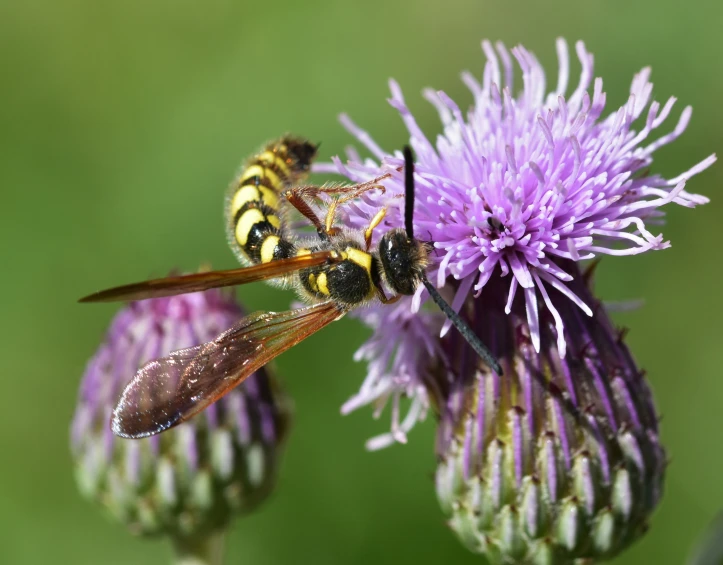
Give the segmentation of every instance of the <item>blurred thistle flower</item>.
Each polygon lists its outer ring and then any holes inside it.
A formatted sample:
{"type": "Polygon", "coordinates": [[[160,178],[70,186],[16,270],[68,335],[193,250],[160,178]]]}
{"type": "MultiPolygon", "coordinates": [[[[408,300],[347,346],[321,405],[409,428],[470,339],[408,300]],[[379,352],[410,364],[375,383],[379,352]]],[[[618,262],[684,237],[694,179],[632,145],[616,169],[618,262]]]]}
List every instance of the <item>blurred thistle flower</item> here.
{"type": "Polygon", "coordinates": [[[88,364],[80,389],[79,399],[71,430],[71,442],[78,486],[83,495],[98,502],[134,534],[171,536],[180,562],[218,563],[223,532],[234,516],[251,511],[269,495],[274,485],[282,443],[289,425],[289,404],[267,371],[263,369],[190,421],[160,435],[138,440],[121,439],[112,434],[109,423],[112,410],[124,386],[144,363],[176,350],[209,341],[238,321],[243,313],[231,294],[217,290],[131,303],[116,315],[105,340],[88,364]]]}
{"type": "MultiPolygon", "coordinates": [[[[426,292],[421,284],[417,294],[392,306],[377,306],[359,314],[375,333],[356,355],[370,366],[360,392],[342,407],[343,413],[371,403],[380,412],[391,400],[392,430],[368,442],[371,449],[401,441],[432,404],[440,419],[438,443],[438,495],[452,527],[470,549],[485,553],[493,563],[568,563],[575,559],[611,557],[639,535],[661,494],[666,457],[658,442],[657,418],[647,385],[604,311],[583,280],[579,262],[602,255],[633,255],[670,246],[648,228],[661,222],[663,205],[671,203],[692,208],[709,200],[685,191],[686,180],[713,165],[714,154],[671,180],[650,172],[654,151],[683,134],[692,112],[686,106],[673,130],[649,142],[648,137],[666,121],[676,101],[652,102],[648,68],[633,78],[628,102],[604,118],[605,95],[599,78],[593,80],[593,58],[580,41],[575,48],[583,70],[576,88],[568,98],[569,62],[567,43],[558,39],[559,72],[556,90],[547,94],[544,71],[532,53],[519,46],[510,54],[502,44],[482,43],[487,60],[481,83],[468,72],[462,75],[475,100],[467,115],[442,91],[424,90],[424,96],[437,109],[445,130],[432,145],[408,109],[397,82],[391,81],[391,105],[400,113],[416,155],[415,233],[435,246],[429,273],[500,361],[506,373],[502,378],[480,364],[459,335],[446,335],[450,325],[439,313],[418,312],[426,292]],[[513,95],[513,56],[522,73],[522,92],[513,95]],[[412,397],[409,412],[401,414],[400,397],[412,397]]],[[[385,152],[344,114],[340,122],[376,159],[362,159],[354,147],[347,150],[348,161],[317,164],[314,171],[340,174],[359,183],[389,172],[384,193],[372,190],[343,210],[345,224],[364,228],[382,205],[389,211],[375,235],[404,225],[402,155],[385,152]]]]}

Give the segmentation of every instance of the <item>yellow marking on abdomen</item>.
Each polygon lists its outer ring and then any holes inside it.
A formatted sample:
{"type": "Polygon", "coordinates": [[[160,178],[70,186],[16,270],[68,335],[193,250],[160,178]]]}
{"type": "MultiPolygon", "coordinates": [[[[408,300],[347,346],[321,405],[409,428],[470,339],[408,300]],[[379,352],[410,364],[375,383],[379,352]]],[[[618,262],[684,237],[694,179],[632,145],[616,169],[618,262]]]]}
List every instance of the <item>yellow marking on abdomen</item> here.
{"type": "Polygon", "coordinates": [[[257,161],[268,167],[269,166],[275,165],[283,175],[288,176],[289,174],[289,169],[285,161],[273,152],[271,151],[265,151],[257,157],[257,161]]]}
{"type": "Polygon", "coordinates": [[[316,286],[318,287],[318,291],[327,296],[330,294],[327,284],[327,276],[325,272],[320,272],[316,280],[316,286]]]}
{"type": "Polygon", "coordinates": [[[298,248],[296,251],[296,256],[308,255],[312,253],[311,252],[310,249],[306,248],[298,248]]]}
{"type": "Polygon", "coordinates": [[[347,247],[345,252],[349,260],[364,268],[367,272],[371,273],[372,261],[371,255],[365,252],[355,248],[347,247]]]}
{"type": "Polygon", "coordinates": [[[266,237],[261,246],[260,255],[262,263],[268,263],[274,260],[274,251],[276,247],[280,240],[279,236],[274,235],[270,235],[266,237]]]}
{"type": "Polygon", "coordinates": [[[239,181],[239,185],[243,185],[248,180],[256,176],[267,179],[269,183],[275,190],[279,191],[282,186],[282,182],[276,173],[271,169],[262,167],[261,165],[252,165],[243,172],[240,180],[239,181]]]}
{"type": "Polygon", "coordinates": [[[257,208],[250,208],[243,213],[239,219],[236,226],[235,233],[236,239],[240,246],[244,246],[247,242],[248,236],[251,229],[255,224],[266,221],[266,219],[261,211],[257,208]]]}
{"type": "Polygon", "coordinates": [[[255,185],[245,185],[238,190],[233,197],[231,205],[231,216],[234,217],[241,208],[248,202],[260,201],[262,197],[262,194],[255,185]]]}
{"type": "Polygon", "coordinates": [[[279,217],[275,215],[271,214],[270,214],[266,216],[266,219],[274,228],[279,229],[281,224],[279,217]]]}
{"type": "Polygon", "coordinates": [[[279,199],[277,193],[271,189],[262,185],[260,185],[257,187],[260,192],[263,203],[267,206],[277,211],[279,207],[279,199]]]}

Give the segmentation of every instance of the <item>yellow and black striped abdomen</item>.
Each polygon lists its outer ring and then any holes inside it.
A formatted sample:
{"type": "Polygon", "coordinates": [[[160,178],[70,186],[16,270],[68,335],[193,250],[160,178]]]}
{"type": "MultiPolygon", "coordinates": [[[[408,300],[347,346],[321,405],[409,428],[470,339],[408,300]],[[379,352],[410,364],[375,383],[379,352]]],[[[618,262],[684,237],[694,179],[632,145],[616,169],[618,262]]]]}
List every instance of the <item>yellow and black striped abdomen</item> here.
{"type": "Polygon", "coordinates": [[[243,262],[259,263],[293,256],[295,252],[293,245],[284,238],[283,231],[284,204],[282,192],[300,181],[307,172],[316,152],[316,146],[302,139],[286,137],[266,146],[264,150],[252,158],[229,189],[226,205],[227,236],[231,246],[243,262]]]}
{"type": "Polygon", "coordinates": [[[237,248],[241,250],[247,259],[253,263],[267,263],[271,261],[296,256],[296,246],[285,238],[282,229],[281,222],[276,210],[257,201],[248,201],[236,213],[234,217],[235,232],[234,237],[237,248]]]}

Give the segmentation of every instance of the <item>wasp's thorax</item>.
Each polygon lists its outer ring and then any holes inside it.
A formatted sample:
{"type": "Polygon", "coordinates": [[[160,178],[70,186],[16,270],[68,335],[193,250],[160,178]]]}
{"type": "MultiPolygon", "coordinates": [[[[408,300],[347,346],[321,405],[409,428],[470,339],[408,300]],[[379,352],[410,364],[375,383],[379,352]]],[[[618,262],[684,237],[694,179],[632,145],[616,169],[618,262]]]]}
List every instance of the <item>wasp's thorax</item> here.
{"type": "Polygon", "coordinates": [[[382,238],[379,245],[379,255],[382,265],[382,274],[390,288],[397,294],[410,295],[414,294],[428,263],[428,249],[427,245],[413,238],[409,238],[403,229],[395,229],[386,233],[382,238]]]}
{"type": "Polygon", "coordinates": [[[341,236],[334,236],[330,239],[308,249],[301,248],[296,252],[300,254],[316,251],[328,250],[333,252],[336,260],[320,266],[302,270],[298,273],[302,295],[308,297],[313,301],[331,299],[341,307],[347,309],[353,308],[369,300],[373,299],[379,278],[375,267],[376,259],[372,254],[364,250],[360,242],[341,236]]]}

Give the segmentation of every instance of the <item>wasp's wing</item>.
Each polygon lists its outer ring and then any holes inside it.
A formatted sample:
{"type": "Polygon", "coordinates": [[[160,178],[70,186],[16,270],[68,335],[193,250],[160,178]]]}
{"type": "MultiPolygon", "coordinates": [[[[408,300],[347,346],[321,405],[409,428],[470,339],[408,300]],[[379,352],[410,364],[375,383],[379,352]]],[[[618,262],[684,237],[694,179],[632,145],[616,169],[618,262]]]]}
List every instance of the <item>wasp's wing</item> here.
{"type": "Polygon", "coordinates": [[[331,251],[320,251],[286,259],[281,259],[262,264],[229,270],[204,272],[151,280],[117,287],[95,293],[82,298],[78,302],[104,302],[141,300],[195,292],[207,289],[238,285],[277,277],[306,268],[317,266],[338,260],[338,256],[331,251]]]}
{"type": "Polygon", "coordinates": [[[189,419],[238,385],[254,372],[283,352],[342,316],[345,312],[332,301],[308,307],[279,313],[258,312],[250,315],[212,341],[198,346],[173,352],[168,356],[148,363],[141,368],[126,387],[113,413],[111,425],[113,432],[121,437],[138,438],[156,434],[189,419]]]}

